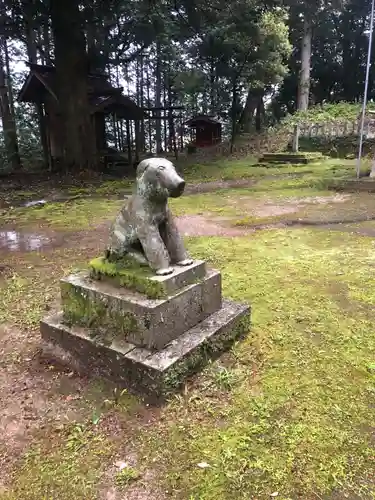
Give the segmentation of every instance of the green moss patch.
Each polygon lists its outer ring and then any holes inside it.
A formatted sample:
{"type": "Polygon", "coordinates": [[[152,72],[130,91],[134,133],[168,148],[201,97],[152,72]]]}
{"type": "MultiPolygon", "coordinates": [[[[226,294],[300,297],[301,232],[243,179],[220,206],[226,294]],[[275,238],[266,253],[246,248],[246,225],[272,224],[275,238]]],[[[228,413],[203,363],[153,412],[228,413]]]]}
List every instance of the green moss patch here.
{"type": "Polygon", "coordinates": [[[293,498],[329,498],[329,492],[338,491],[337,498],[371,498],[375,491],[375,484],[371,476],[373,469],[373,409],[371,403],[375,388],[373,375],[368,371],[369,364],[373,363],[375,350],[373,298],[374,280],[371,271],[374,254],[372,240],[341,233],[302,229],[296,230],[261,231],[250,238],[202,238],[189,240],[192,250],[197,257],[207,259],[223,272],[223,294],[252,304],[252,332],[249,338],[235,346],[229,359],[224,357],[227,371],[234,374],[230,388],[225,391],[217,383],[217,376],[212,368],[195,378],[195,386],[188,388],[186,398],[172,401],[163,413],[162,423],[141,437],[150,459],[160,464],[160,476],[166,490],[184,493],[185,497],[208,500],[232,498],[270,498],[275,491],[284,500],[293,498]],[[207,468],[198,467],[199,463],[208,463],[207,468]]]}
{"type": "Polygon", "coordinates": [[[90,199],[74,200],[67,202],[48,203],[43,206],[37,206],[29,208],[16,208],[8,210],[0,211],[0,222],[4,224],[12,224],[17,223],[17,226],[24,226],[41,225],[50,226],[57,230],[78,230],[87,229],[97,225],[104,221],[113,219],[123,202],[119,200],[109,200],[104,198],[102,199],[90,199]]]}
{"type": "Polygon", "coordinates": [[[140,264],[134,260],[125,257],[116,261],[110,261],[103,257],[92,259],[89,264],[90,274],[93,279],[106,279],[118,286],[125,287],[146,295],[149,299],[158,299],[165,298],[166,294],[163,286],[161,283],[151,280],[154,274],[148,266],[140,264]]]}
{"type": "Polygon", "coordinates": [[[64,320],[67,324],[87,327],[92,335],[100,341],[106,343],[111,343],[113,339],[119,336],[123,339],[129,332],[137,331],[137,321],[133,314],[111,307],[111,303],[102,301],[88,293],[84,293],[80,288],[68,283],[61,283],[61,292],[64,320]]]}
{"type": "Polygon", "coordinates": [[[235,341],[243,337],[249,332],[251,319],[250,312],[234,323],[231,329],[229,329],[223,334],[218,335],[213,341],[212,339],[201,345],[199,349],[195,351],[170,369],[163,379],[163,386],[162,390],[165,395],[173,391],[182,384],[187,375],[194,373],[207,363],[208,360],[212,360],[219,354],[223,353],[232,347],[235,341]]]}

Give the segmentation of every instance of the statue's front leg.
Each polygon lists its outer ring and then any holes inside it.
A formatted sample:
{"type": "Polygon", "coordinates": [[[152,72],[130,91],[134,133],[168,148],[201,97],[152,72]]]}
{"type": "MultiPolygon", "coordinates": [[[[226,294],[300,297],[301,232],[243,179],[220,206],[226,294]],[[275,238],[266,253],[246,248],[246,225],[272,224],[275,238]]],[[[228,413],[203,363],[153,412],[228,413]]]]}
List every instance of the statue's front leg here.
{"type": "Polygon", "coordinates": [[[144,254],[141,252],[134,249],[129,249],[127,255],[135,260],[139,263],[143,265],[147,265],[148,263],[148,262],[144,254]]]}
{"type": "Polygon", "coordinates": [[[172,214],[167,209],[167,214],[165,222],[162,226],[162,236],[169,253],[172,263],[180,266],[184,266],[191,265],[193,261],[189,256],[185,248],[184,243],[172,214]]]}
{"type": "Polygon", "coordinates": [[[157,275],[165,275],[173,273],[173,269],[170,265],[170,260],[168,251],[160,235],[158,227],[154,224],[150,225],[146,224],[138,228],[138,236],[149,264],[152,269],[155,270],[157,275]]]}

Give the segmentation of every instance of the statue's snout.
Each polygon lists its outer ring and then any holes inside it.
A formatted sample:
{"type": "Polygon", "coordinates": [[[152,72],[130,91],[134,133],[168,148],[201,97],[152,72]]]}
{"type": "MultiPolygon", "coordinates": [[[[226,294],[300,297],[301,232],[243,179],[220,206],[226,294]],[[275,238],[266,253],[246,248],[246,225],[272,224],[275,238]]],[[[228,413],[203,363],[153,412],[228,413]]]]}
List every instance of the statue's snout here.
{"type": "Polygon", "coordinates": [[[171,187],[170,192],[170,196],[174,198],[181,196],[184,191],[185,185],[186,184],[184,180],[180,177],[178,175],[178,179],[177,182],[173,183],[174,185],[171,187]]]}

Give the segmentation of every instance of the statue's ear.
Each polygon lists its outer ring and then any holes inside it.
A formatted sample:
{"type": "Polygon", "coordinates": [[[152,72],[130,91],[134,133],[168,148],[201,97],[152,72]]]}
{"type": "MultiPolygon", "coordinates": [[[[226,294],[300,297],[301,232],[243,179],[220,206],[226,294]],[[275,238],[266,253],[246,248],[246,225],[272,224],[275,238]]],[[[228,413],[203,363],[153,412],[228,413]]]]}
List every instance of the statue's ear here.
{"type": "Polygon", "coordinates": [[[142,168],[138,168],[137,171],[137,178],[141,177],[147,170],[149,167],[149,163],[148,165],[145,161],[145,164],[140,167],[142,168]]]}

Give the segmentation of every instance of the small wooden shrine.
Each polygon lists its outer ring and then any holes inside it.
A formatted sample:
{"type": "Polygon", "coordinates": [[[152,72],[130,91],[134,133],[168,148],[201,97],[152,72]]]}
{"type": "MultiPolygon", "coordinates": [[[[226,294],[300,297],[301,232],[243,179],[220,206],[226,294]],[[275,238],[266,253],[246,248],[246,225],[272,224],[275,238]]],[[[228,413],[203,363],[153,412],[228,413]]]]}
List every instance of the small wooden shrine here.
{"type": "MultiPolygon", "coordinates": [[[[51,161],[58,159],[62,156],[61,132],[62,127],[56,91],[56,80],[55,67],[43,65],[29,64],[30,70],[18,96],[19,102],[35,103],[42,104],[43,108],[45,137],[51,161]]],[[[108,80],[108,76],[100,73],[93,73],[88,75],[88,91],[92,117],[94,124],[96,143],[98,152],[104,152],[107,148],[106,125],[105,120],[108,115],[113,115],[118,119],[126,120],[128,130],[130,121],[138,122],[144,118],[145,113],[136,103],[122,93],[123,89],[114,87],[108,80]]],[[[131,145],[128,140],[129,158],[131,163],[131,145]]]]}
{"type": "Polygon", "coordinates": [[[190,128],[191,132],[191,139],[194,144],[198,147],[205,147],[214,145],[220,143],[222,139],[222,124],[217,120],[207,115],[198,115],[185,122],[183,126],[190,128]]]}

